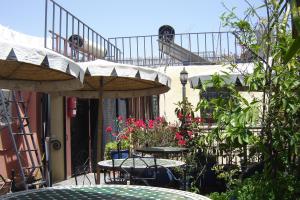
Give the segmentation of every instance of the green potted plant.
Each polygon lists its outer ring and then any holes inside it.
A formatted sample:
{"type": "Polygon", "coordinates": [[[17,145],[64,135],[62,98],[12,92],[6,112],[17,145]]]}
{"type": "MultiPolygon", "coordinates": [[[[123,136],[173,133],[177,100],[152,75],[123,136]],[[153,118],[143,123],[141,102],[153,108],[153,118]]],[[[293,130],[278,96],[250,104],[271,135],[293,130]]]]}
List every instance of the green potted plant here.
{"type": "Polygon", "coordinates": [[[116,132],[113,132],[113,128],[110,126],[107,127],[106,130],[107,133],[112,135],[112,138],[113,136],[115,140],[107,143],[105,146],[105,158],[108,159],[125,158],[129,156],[130,142],[127,140],[129,139],[128,134],[123,131],[121,131],[121,129],[123,125],[123,121],[122,116],[119,116],[115,121],[117,129],[116,128],[116,132]]]}

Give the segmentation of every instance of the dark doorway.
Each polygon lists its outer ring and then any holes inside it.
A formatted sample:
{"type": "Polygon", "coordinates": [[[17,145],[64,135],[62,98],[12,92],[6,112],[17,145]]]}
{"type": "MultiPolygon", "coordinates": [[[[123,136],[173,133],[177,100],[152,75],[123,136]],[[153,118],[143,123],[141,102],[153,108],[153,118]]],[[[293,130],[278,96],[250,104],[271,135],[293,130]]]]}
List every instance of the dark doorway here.
{"type": "Polygon", "coordinates": [[[71,121],[71,151],[72,167],[72,171],[74,174],[74,170],[83,165],[89,157],[89,104],[89,100],[87,99],[77,99],[77,110],[76,117],[72,118],[71,121]]]}
{"type": "Polygon", "coordinates": [[[96,157],[97,141],[98,119],[98,108],[99,100],[97,99],[90,99],[90,121],[91,139],[91,147],[90,151],[91,165],[93,170],[97,169],[96,168],[97,163],[95,162],[97,161],[96,157]]]}
{"type": "Polygon", "coordinates": [[[98,99],[81,99],[77,98],[77,112],[76,117],[72,118],[71,123],[71,150],[72,168],[72,172],[78,168],[79,168],[85,164],[87,160],[91,167],[95,170],[96,160],[96,153],[95,151],[97,147],[97,130],[98,108],[98,99]]]}

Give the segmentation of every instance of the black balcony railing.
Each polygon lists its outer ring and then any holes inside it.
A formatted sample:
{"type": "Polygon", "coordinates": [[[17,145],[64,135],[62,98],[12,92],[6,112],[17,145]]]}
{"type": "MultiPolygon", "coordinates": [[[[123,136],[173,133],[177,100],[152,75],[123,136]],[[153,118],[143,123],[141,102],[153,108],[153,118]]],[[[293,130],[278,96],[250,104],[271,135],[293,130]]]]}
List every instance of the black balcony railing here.
{"type": "Polygon", "coordinates": [[[109,38],[108,41],[116,47],[115,49],[110,49],[110,54],[116,54],[115,50],[120,50],[116,61],[123,63],[144,66],[154,66],[177,65],[190,65],[194,64],[198,65],[209,64],[217,64],[227,62],[247,62],[249,58],[246,51],[238,42],[234,35],[230,32],[204,32],[202,33],[186,33],[169,35],[175,38],[171,41],[163,40],[161,35],[156,35],[138,36],[109,38]]]}
{"type": "Polygon", "coordinates": [[[151,66],[149,67],[172,65],[189,65],[218,64],[226,62],[248,62],[251,57],[231,32],[213,32],[191,33],[154,35],[123,37],[118,37],[106,39],[99,34],[71,13],[52,0],[45,0],[45,21],[44,46],[79,62],[97,59],[104,59],[117,62],[142,66],[151,66]]]}
{"type": "Polygon", "coordinates": [[[71,13],[52,0],[45,0],[45,21],[44,46],[68,57],[76,61],[85,61],[97,59],[99,58],[114,61],[119,60],[120,50],[106,39],[99,34],[71,13]]]}

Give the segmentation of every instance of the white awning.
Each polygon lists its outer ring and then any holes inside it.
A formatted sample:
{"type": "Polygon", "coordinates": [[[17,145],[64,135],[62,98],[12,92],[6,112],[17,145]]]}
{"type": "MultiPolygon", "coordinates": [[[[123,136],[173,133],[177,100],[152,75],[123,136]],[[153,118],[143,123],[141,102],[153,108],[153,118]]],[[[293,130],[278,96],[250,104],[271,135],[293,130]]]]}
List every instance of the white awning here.
{"type": "Polygon", "coordinates": [[[71,60],[53,51],[40,47],[14,43],[6,41],[0,40],[0,88],[16,90],[20,90],[41,91],[45,92],[65,90],[72,90],[81,88],[82,86],[84,75],[84,70],[77,64],[71,60]]]}
{"type": "Polygon", "coordinates": [[[164,74],[153,69],[137,66],[125,64],[116,63],[98,59],[94,61],[79,63],[80,66],[86,70],[84,81],[84,87],[78,90],[74,91],[62,92],[57,92],[61,95],[68,96],[74,96],[82,98],[98,98],[100,89],[100,80],[103,79],[103,97],[108,98],[127,98],[141,96],[147,96],[164,93],[170,89],[170,85],[171,79],[164,74]]]}
{"type": "Polygon", "coordinates": [[[201,72],[191,76],[188,80],[190,83],[191,88],[197,88],[198,86],[211,79],[212,75],[216,74],[220,75],[224,75],[228,72],[229,76],[224,76],[224,79],[225,83],[234,83],[238,85],[245,86],[244,79],[244,74],[248,74],[253,72],[253,64],[251,63],[245,63],[241,64],[237,64],[233,71],[231,68],[231,65],[216,65],[198,66],[204,69],[201,72]]]}

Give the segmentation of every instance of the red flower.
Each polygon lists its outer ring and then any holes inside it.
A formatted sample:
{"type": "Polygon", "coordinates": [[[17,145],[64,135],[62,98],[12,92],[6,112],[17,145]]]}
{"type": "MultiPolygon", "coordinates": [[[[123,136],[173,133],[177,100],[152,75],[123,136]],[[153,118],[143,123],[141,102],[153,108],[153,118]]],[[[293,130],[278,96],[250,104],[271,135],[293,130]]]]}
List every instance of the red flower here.
{"type": "Polygon", "coordinates": [[[135,122],[135,118],[127,118],[126,123],[127,127],[128,126],[134,123],[135,122]]]}
{"type": "Polygon", "coordinates": [[[121,139],[127,140],[128,138],[128,136],[124,134],[125,135],[121,135],[121,139]]]}
{"type": "Polygon", "coordinates": [[[190,113],[187,115],[187,119],[191,119],[191,115],[190,113]]]}
{"type": "Polygon", "coordinates": [[[120,122],[121,122],[123,118],[121,117],[123,116],[118,116],[117,120],[120,122]]]}
{"type": "Polygon", "coordinates": [[[135,126],[139,128],[146,128],[146,125],[143,120],[138,120],[135,122],[135,126]]]}
{"type": "Polygon", "coordinates": [[[183,119],[183,114],[180,112],[179,111],[177,115],[178,119],[182,120],[180,119],[183,119]]]}
{"type": "Polygon", "coordinates": [[[109,125],[106,129],[107,134],[108,133],[111,133],[112,131],[112,127],[110,126],[109,125]]]}
{"type": "Polygon", "coordinates": [[[178,140],[182,140],[183,138],[183,136],[178,132],[176,132],[175,138],[178,140]]]}
{"type": "Polygon", "coordinates": [[[193,132],[192,131],[187,131],[187,133],[189,136],[190,138],[193,134],[193,132]]]}
{"type": "Polygon", "coordinates": [[[193,120],[197,123],[200,123],[204,122],[204,119],[200,117],[197,117],[193,120]]]}
{"type": "Polygon", "coordinates": [[[163,117],[158,117],[154,120],[159,124],[165,122],[165,118],[163,117]]]}
{"type": "Polygon", "coordinates": [[[148,127],[149,129],[153,129],[154,127],[154,120],[149,120],[148,123],[148,127]]]}
{"type": "Polygon", "coordinates": [[[186,145],[186,141],[184,140],[179,140],[178,143],[178,145],[182,146],[186,145]]]}
{"type": "Polygon", "coordinates": [[[131,134],[132,133],[134,129],[132,127],[128,127],[127,131],[126,129],[126,134],[131,134]]]}

